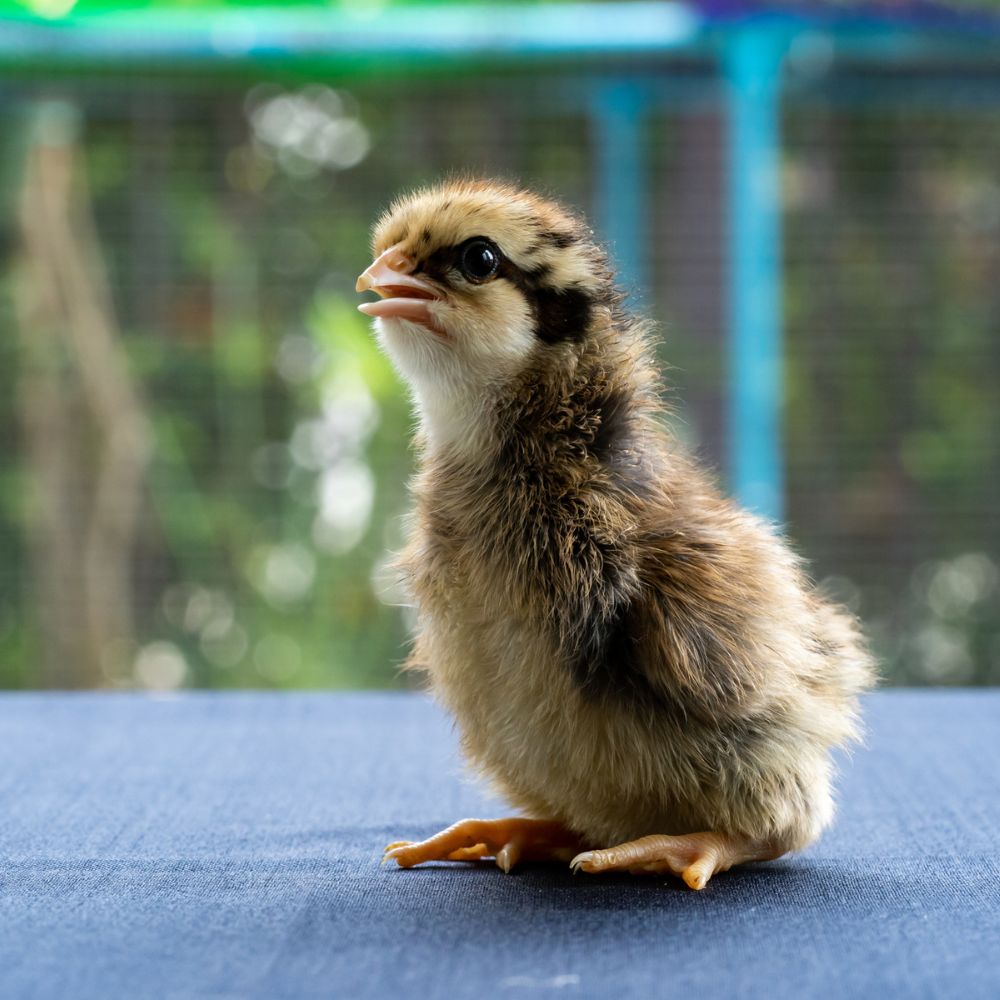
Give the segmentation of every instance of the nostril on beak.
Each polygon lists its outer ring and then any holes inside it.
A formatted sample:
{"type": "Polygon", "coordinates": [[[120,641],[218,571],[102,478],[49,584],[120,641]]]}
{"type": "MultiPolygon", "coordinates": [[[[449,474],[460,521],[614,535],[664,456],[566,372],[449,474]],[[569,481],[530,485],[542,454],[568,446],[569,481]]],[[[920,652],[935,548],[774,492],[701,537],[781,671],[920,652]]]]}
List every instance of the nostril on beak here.
{"type": "Polygon", "coordinates": [[[408,274],[412,272],[414,268],[414,262],[407,256],[401,252],[389,250],[390,256],[386,256],[386,262],[390,269],[400,274],[408,274]]]}

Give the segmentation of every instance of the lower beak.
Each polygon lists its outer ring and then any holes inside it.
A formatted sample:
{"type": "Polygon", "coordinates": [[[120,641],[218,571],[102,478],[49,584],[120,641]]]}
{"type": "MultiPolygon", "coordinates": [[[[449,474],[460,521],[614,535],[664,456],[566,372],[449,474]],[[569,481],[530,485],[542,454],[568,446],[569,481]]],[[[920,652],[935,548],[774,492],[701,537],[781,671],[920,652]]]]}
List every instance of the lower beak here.
{"type": "Polygon", "coordinates": [[[402,319],[418,323],[439,334],[443,332],[433,315],[432,304],[441,300],[440,292],[430,283],[412,274],[413,262],[395,247],[391,247],[378,257],[358,278],[356,288],[358,292],[372,290],[380,296],[380,300],[359,304],[358,310],[370,316],[402,319]]]}

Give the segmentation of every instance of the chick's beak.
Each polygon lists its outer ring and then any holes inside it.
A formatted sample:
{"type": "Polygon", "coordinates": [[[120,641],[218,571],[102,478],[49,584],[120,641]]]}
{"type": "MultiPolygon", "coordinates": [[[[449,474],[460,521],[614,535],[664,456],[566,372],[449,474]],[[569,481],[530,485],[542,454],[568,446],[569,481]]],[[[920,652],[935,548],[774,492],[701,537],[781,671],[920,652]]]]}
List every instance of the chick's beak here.
{"type": "Polygon", "coordinates": [[[440,291],[428,282],[411,274],[416,264],[396,245],[386,250],[359,276],[356,285],[357,292],[374,291],[381,297],[379,301],[360,303],[358,310],[370,316],[403,319],[418,323],[436,332],[441,332],[430,310],[430,303],[441,299],[440,291]]]}

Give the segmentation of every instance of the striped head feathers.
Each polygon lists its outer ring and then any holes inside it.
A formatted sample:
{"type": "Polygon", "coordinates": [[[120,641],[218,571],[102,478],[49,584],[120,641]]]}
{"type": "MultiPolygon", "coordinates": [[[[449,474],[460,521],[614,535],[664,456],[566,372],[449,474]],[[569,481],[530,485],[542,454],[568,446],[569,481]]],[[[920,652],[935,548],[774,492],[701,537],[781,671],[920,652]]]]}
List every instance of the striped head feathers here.
{"type": "Polygon", "coordinates": [[[532,367],[567,361],[601,330],[608,330],[617,298],[607,260],[585,224],[560,206],[514,186],[486,181],[459,181],[420,190],[397,200],[376,224],[373,235],[373,264],[358,278],[357,291],[374,291],[380,298],[358,308],[374,318],[379,341],[413,391],[429,443],[448,447],[472,439],[508,386],[532,367]]]}

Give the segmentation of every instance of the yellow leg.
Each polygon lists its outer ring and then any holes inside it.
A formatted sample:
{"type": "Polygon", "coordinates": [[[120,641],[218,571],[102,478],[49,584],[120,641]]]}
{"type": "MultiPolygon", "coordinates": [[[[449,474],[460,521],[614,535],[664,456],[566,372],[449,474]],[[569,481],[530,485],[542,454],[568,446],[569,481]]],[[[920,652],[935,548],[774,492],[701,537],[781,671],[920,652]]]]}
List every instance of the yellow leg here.
{"type": "Polygon", "coordinates": [[[602,850],[586,851],[575,856],[570,863],[573,870],[594,873],[609,871],[626,871],[637,874],[650,873],[655,874],[672,873],[680,876],[691,889],[703,889],[714,874],[725,871],[738,864],[754,861],[772,860],[782,855],[785,851],[771,842],[756,841],[736,835],[703,832],[678,836],[652,835],[602,850]]]}
{"type": "Polygon", "coordinates": [[[519,861],[568,861],[583,846],[578,837],[558,822],[513,817],[495,820],[466,819],[423,841],[414,843],[403,841],[393,842],[386,847],[384,860],[393,859],[402,867],[408,868],[429,861],[472,861],[492,857],[503,871],[508,872],[519,861]]]}

